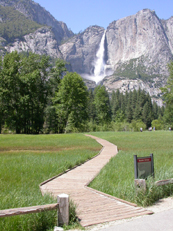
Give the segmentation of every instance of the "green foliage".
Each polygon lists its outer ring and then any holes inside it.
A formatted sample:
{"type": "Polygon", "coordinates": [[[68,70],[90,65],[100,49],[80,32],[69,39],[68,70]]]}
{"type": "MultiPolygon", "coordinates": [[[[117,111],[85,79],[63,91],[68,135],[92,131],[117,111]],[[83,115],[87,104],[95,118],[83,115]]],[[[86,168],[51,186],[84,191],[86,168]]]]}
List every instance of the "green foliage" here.
{"type": "Polygon", "coordinates": [[[102,124],[106,122],[110,122],[111,118],[111,111],[109,97],[108,92],[106,90],[105,86],[100,86],[100,85],[96,87],[94,91],[94,102],[96,113],[96,118],[97,122],[102,124]]]}
{"type": "Polygon", "coordinates": [[[79,229],[80,227],[80,230],[84,228],[80,225],[76,212],[77,205],[75,204],[74,203],[72,200],[70,200],[69,205],[69,223],[68,227],[67,225],[65,225],[62,227],[66,230],[73,229],[71,228],[76,229],[74,228],[79,229]]]}
{"type": "Polygon", "coordinates": [[[163,121],[159,119],[155,120],[153,120],[151,124],[152,127],[155,127],[156,130],[162,130],[164,127],[163,121]]]}
{"type": "Polygon", "coordinates": [[[55,62],[55,67],[52,68],[51,71],[50,75],[51,79],[50,78],[52,96],[54,97],[55,92],[57,92],[59,87],[60,82],[63,77],[65,74],[67,70],[65,64],[66,66],[66,62],[64,60],[58,59],[55,62]]]}
{"type": "Polygon", "coordinates": [[[144,131],[146,128],[146,124],[140,120],[134,121],[136,120],[132,120],[131,126],[132,124],[133,131],[140,131],[140,129],[141,127],[144,131]]]}
{"type": "Polygon", "coordinates": [[[170,75],[168,79],[167,84],[164,88],[161,88],[163,95],[164,100],[166,104],[166,110],[165,108],[164,118],[165,122],[169,124],[169,125],[173,127],[173,62],[172,60],[168,66],[170,75]]]}
{"type": "Polygon", "coordinates": [[[112,122],[113,131],[132,131],[132,128],[130,123],[123,121],[121,122],[112,122]]]}
{"type": "Polygon", "coordinates": [[[76,128],[77,130],[81,130],[82,124],[87,118],[87,110],[86,112],[87,107],[88,93],[87,89],[81,77],[76,73],[67,73],[62,80],[60,84],[59,90],[54,99],[57,103],[56,108],[58,117],[59,117],[61,121],[58,121],[61,123],[62,127],[63,130],[72,131],[76,128]]]}
{"type": "Polygon", "coordinates": [[[48,73],[47,69],[50,67],[49,58],[45,56],[41,56],[31,53],[27,56],[23,56],[23,57],[16,52],[9,53],[11,54],[6,54],[3,61],[2,70],[0,76],[0,93],[3,111],[3,115],[8,126],[12,129],[16,129],[16,133],[34,133],[38,134],[41,130],[43,126],[44,120],[44,110],[47,104],[47,100],[49,92],[48,77],[48,73]]]}
{"type": "Polygon", "coordinates": [[[55,62],[55,67],[53,67],[50,71],[49,85],[50,89],[50,93],[48,97],[48,103],[45,110],[45,117],[44,130],[43,128],[44,133],[58,133],[64,128],[61,128],[61,126],[59,122],[59,119],[56,112],[56,106],[55,106],[57,102],[56,101],[55,96],[59,90],[59,87],[61,80],[65,74],[67,70],[65,66],[66,64],[64,60],[57,59],[55,62]]]}
{"type": "Polygon", "coordinates": [[[13,129],[14,125],[16,127],[16,131],[18,131],[19,127],[18,128],[20,121],[21,117],[18,114],[19,107],[20,103],[20,95],[19,91],[20,87],[20,79],[18,70],[21,68],[21,63],[20,56],[16,53],[18,52],[13,52],[13,53],[6,55],[5,56],[3,62],[1,71],[0,76],[0,90],[1,100],[3,115],[5,117],[6,123],[10,128],[10,125],[13,129]]]}
{"type": "Polygon", "coordinates": [[[5,55],[3,61],[1,59],[0,66],[0,129],[5,133],[11,133],[11,132],[32,134],[45,133],[79,132],[90,131],[103,131],[107,130],[136,131],[139,127],[136,121],[141,121],[144,123],[142,127],[150,127],[152,120],[162,119],[164,112],[164,107],[160,108],[157,104],[151,102],[151,97],[141,89],[128,92],[124,94],[118,90],[112,93],[111,98],[104,86],[97,86],[94,91],[88,91],[81,77],[76,73],[66,73],[66,63],[62,60],[58,59],[53,66],[49,57],[45,56],[41,56],[31,53],[26,53],[18,54],[16,51],[5,55]]]}
{"type": "Polygon", "coordinates": [[[0,6],[0,13],[2,20],[2,22],[0,22],[0,36],[4,38],[9,42],[13,42],[14,40],[14,39],[18,38],[22,39],[24,35],[31,33],[32,33],[39,28],[43,27],[42,26],[33,21],[30,20],[26,18],[23,14],[11,7],[6,7],[0,6]]]}
{"type": "MultiPolygon", "coordinates": [[[[151,121],[154,119],[158,119],[160,115],[160,119],[163,116],[162,109],[158,107],[156,103],[152,103],[150,95],[144,92],[146,91],[140,89],[138,90],[134,90],[132,93],[131,91],[124,94],[119,92],[119,89],[116,93],[114,92],[113,91],[111,98],[111,102],[112,120],[117,123],[120,123],[119,128],[118,127],[114,130],[124,130],[126,128],[122,128],[122,122],[126,121],[128,123],[132,123],[132,121],[139,121],[143,122],[143,130],[146,126],[147,128],[151,126],[151,121]]],[[[133,128],[133,125],[132,128],[136,131],[137,128],[133,128]]]]}
{"type": "Polygon", "coordinates": [[[96,116],[96,108],[94,102],[94,94],[92,90],[89,90],[88,99],[87,111],[89,118],[89,120],[93,122],[94,120],[95,122],[96,116]]]}
{"type": "MultiPolygon", "coordinates": [[[[157,186],[153,183],[155,182],[153,178],[151,177],[150,176],[147,180],[146,188],[146,192],[142,191],[142,190],[137,194],[136,198],[136,202],[140,205],[145,206],[143,207],[149,206],[153,204],[157,201],[162,198],[167,197],[173,194],[173,186],[172,184],[161,186],[157,186]]],[[[167,172],[168,176],[172,172],[170,168],[167,172]]],[[[160,176],[162,177],[163,178],[165,174],[160,176]]]]}

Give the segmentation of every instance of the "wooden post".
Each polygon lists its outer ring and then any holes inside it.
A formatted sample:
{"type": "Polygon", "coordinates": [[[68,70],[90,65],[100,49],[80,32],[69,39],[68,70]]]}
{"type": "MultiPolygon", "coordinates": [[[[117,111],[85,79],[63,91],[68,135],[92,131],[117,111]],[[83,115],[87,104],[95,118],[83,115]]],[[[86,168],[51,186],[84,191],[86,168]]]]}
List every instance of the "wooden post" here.
{"type": "Polygon", "coordinates": [[[154,179],[154,159],[153,154],[150,154],[151,160],[151,170],[152,176],[154,179]]]}
{"type": "Polygon", "coordinates": [[[66,194],[59,194],[57,198],[58,204],[59,204],[58,209],[58,225],[62,226],[62,225],[66,224],[67,226],[69,222],[69,196],[66,194]]]}
{"type": "Polygon", "coordinates": [[[141,191],[145,192],[146,190],[146,183],[145,179],[135,179],[135,185],[137,193],[140,191],[141,191]]]}
{"type": "Polygon", "coordinates": [[[135,179],[139,178],[138,177],[138,172],[137,159],[137,155],[134,155],[134,165],[135,179]]]}

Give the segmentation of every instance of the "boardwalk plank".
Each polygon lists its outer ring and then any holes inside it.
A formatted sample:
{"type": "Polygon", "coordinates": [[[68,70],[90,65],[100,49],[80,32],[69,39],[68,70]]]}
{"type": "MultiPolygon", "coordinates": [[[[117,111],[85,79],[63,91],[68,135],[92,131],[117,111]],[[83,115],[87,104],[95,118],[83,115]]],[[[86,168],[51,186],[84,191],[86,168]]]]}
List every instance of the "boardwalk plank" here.
{"type": "Polygon", "coordinates": [[[96,139],[103,147],[99,155],[83,164],[68,172],[40,186],[40,188],[43,194],[49,193],[55,197],[59,194],[64,193],[68,194],[77,206],[77,214],[80,220],[81,225],[85,227],[86,226],[122,219],[128,218],[130,217],[151,214],[151,212],[146,210],[142,208],[136,207],[129,202],[121,201],[119,199],[112,196],[108,196],[105,194],[89,188],[87,186],[99,173],[102,168],[109,162],[110,158],[116,155],[118,151],[116,146],[105,140],[92,136],[89,137],[96,139]]]}

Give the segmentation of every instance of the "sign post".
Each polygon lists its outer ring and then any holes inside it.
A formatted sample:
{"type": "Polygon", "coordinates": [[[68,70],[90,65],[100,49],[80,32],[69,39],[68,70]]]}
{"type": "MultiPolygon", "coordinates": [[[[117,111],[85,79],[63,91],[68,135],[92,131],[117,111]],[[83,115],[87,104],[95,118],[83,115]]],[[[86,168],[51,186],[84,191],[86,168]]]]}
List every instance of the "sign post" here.
{"type": "Polygon", "coordinates": [[[150,156],[144,157],[137,157],[137,155],[134,155],[134,163],[135,175],[135,179],[145,179],[149,176],[153,176],[154,178],[154,167],[153,154],[150,154],[150,156]]]}

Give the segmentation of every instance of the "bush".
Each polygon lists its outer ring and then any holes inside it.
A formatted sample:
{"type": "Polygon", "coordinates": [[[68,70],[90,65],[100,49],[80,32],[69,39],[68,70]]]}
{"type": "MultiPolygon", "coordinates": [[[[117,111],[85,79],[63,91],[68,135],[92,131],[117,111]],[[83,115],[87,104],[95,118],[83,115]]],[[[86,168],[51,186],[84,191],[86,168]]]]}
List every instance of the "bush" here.
{"type": "Polygon", "coordinates": [[[6,123],[5,123],[3,127],[2,125],[1,133],[4,134],[14,134],[15,132],[8,127],[6,123]]]}
{"type": "Polygon", "coordinates": [[[144,131],[146,128],[145,122],[144,124],[141,120],[139,120],[135,121],[134,119],[131,123],[131,125],[133,129],[133,131],[140,131],[140,129],[141,127],[144,131]]]}
{"type": "Polygon", "coordinates": [[[116,123],[112,123],[113,129],[115,131],[133,131],[132,125],[130,123],[126,122],[114,122],[116,123]]]}
{"type": "Polygon", "coordinates": [[[159,120],[153,120],[151,124],[152,127],[155,127],[156,130],[161,130],[165,127],[164,126],[162,121],[158,119],[159,120]]]}
{"type": "Polygon", "coordinates": [[[85,131],[89,132],[93,132],[97,131],[97,126],[95,122],[93,121],[89,121],[87,124],[87,130],[85,131]]]}

